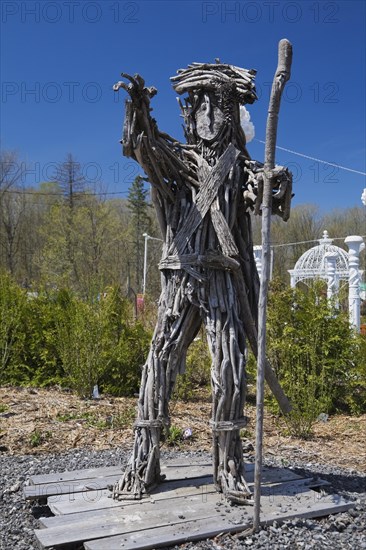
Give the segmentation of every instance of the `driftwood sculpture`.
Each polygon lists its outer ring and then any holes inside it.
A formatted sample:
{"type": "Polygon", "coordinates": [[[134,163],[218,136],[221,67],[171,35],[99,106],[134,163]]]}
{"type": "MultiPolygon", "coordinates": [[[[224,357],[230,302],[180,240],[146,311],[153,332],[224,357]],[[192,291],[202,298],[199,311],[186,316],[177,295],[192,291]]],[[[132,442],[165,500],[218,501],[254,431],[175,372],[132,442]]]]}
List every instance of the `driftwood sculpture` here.
{"type": "MultiPolygon", "coordinates": [[[[161,481],[159,448],[162,431],[169,427],[169,402],[177,376],[184,372],[187,350],[204,322],[212,360],[212,400],[213,468],[216,487],[232,502],[244,504],[251,495],[245,480],[240,430],[245,424],[243,413],[246,395],[245,357],[247,339],[256,355],[257,351],[257,310],[259,282],[252,250],[251,211],[260,213],[263,190],[263,164],[250,159],[243,130],[241,126],[239,106],[256,101],[254,81],[256,72],[218,62],[214,64],[193,63],[172,78],[173,86],[177,94],[187,94],[184,104],[179,100],[184,120],[185,144],[160,131],[151,115],[150,99],[158,92],[152,87],[146,87],[142,76],[121,74],[129,82],[119,81],[113,90],[125,89],[130,97],[126,104],[122,143],[124,155],[135,159],[144,170],[152,186],[152,196],[164,241],[161,263],[162,288],[158,309],[158,318],[148,357],[142,373],[133,451],[129,464],[118,483],[112,489],[114,498],[137,498],[161,481]]],[[[283,167],[274,167],[272,211],[286,219],[289,215],[291,195],[291,174],[283,167]]],[[[267,362],[266,378],[283,411],[288,413],[290,406],[267,362]]]]}

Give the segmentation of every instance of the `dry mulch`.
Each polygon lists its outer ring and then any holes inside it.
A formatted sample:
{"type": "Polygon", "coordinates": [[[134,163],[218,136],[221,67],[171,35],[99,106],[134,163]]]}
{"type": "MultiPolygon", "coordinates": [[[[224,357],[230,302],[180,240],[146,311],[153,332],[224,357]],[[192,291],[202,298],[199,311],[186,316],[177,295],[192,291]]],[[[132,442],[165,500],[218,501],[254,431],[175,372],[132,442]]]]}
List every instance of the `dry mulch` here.
{"type": "MultiPolygon", "coordinates": [[[[14,455],[60,453],[72,448],[115,449],[121,446],[131,447],[133,435],[132,427],[136,408],[136,398],[115,398],[104,397],[99,400],[83,400],[71,393],[58,390],[1,387],[0,392],[0,453],[14,455]]],[[[329,418],[327,422],[317,422],[314,427],[314,433],[311,439],[303,440],[286,435],[286,427],[283,421],[266,411],[264,419],[264,454],[281,457],[285,465],[289,465],[294,458],[311,463],[329,464],[366,473],[366,415],[357,416],[336,415],[329,418]]],[[[183,429],[192,428],[192,438],[178,443],[180,450],[210,450],[211,438],[208,422],[210,415],[210,403],[208,395],[201,392],[200,398],[193,402],[172,401],[171,406],[172,425],[183,429]]],[[[255,423],[255,407],[248,405],[246,413],[249,419],[248,425],[244,433],[246,439],[245,444],[254,443],[255,423]]]]}

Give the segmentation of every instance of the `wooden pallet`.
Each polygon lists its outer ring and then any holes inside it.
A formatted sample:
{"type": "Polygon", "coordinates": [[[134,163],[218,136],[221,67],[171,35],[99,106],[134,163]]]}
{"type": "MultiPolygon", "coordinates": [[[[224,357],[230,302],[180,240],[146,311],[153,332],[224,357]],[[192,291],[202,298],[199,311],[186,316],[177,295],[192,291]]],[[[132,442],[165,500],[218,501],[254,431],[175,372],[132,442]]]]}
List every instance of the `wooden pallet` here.
{"type": "MultiPolygon", "coordinates": [[[[253,512],[252,506],[231,507],[214,488],[210,464],[195,460],[188,463],[181,460],[170,460],[161,467],[167,479],[141,501],[126,500],[117,502],[110,498],[107,486],[116,481],[122,472],[119,467],[113,467],[90,469],[31,477],[25,491],[25,498],[47,500],[47,504],[55,516],[40,518],[41,528],[34,531],[40,548],[71,548],[84,545],[85,550],[149,549],[212,537],[220,533],[241,531],[251,527],[253,512]]],[[[326,482],[301,477],[288,469],[264,467],[262,476],[261,519],[263,524],[295,517],[317,517],[346,510],[353,505],[337,495],[329,495],[319,491],[319,487],[326,482]]],[[[254,465],[248,464],[246,469],[249,485],[253,487],[254,465]]]]}

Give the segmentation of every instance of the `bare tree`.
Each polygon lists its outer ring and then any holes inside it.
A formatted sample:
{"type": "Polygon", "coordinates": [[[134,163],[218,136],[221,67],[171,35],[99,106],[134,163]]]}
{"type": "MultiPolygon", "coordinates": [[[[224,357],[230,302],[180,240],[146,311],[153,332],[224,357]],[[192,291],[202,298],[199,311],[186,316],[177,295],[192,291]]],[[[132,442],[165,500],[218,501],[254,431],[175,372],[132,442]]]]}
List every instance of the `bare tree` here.
{"type": "Polygon", "coordinates": [[[60,189],[66,200],[71,210],[73,208],[78,197],[85,191],[86,183],[80,164],[72,154],[73,153],[68,153],[65,160],[57,169],[54,175],[54,180],[60,185],[60,189]]]}
{"type": "Polygon", "coordinates": [[[16,272],[16,267],[19,260],[19,253],[21,242],[22,226],[24,222],[25,204],[25,196],[23,191],[19,189],[15,192],[4,192],[1,201],[0,209],[1,215],[1,231],[2,235],[1,242],[2,251],[5,258],[5,263],[6,267],[13,276],[16,272]]]}
{"type": "Polygon", "coordinates": [[[21,238],[21,227],[24,221],[25,199],[23,185],[25,177],[26,167],[26,163],[20,160],[18,154],[13,151],[1,150],[0,155],[0,238],[2,264],[13,275],[15,274],[21,238]]]}
{"type": "Polygon", "coordinates": [[[71,269],[71,273],[74,283],[78,285],[80,277],[77,266],[76,254],[77,242],[77,237],[74,230],[75,220],[75,202],[82,194],[85,190],[86,183],[80,165],[72,154],[68,153],[65,160],[57,170],[54,179],[58,184],[65,199],[66,213],[64,222],[67,254],[67,258],[71,269]]]}
{"type": "Polygon", "coordinates": [[[317,240],[321,238],[321,235],[324,228],[323,218],[319,215],[319,211],[317,206],[313,204],[299,205],[292,209],[291,219],[285,225],[282,220],[277,218],[273,220],[272,233],[272,243],[275,245],[284,245],[282,246],[275,246],[274,253],[274,274],[284,279],[288,279],[288,275],[287,270],[292,268],[299,257],[310,247],[317,244],[317,240]]]}
{"type": "Polygon", "coordinates": [[[19,185],[19,183],[24,183],[25,172],[26,170],[26,166],[25,162],[20,161],[17,153],[13,151],[0,150],[0,202],[4,194],[12,188],[19,185]]]}

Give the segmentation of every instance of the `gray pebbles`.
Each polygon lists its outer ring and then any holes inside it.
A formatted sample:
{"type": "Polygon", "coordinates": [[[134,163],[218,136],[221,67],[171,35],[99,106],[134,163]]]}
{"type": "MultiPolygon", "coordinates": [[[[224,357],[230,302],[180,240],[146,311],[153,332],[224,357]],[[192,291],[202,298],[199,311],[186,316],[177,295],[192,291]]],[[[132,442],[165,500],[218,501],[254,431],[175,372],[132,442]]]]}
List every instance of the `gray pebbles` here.
{"type": "MultiPolygon", "coordinates": [[[[366,475],[355,471],[339,469],[331,465],[327,466],[301,462],[297,457],[290,466],[295,472],[312,477],[321,477],[329,482],[328,492],[337,493],[354,502],[354,506],[349,511],[320,519],[296,519],[279,523],[275,522],[254,535],[243,533],[219,536],[214,539],[181,545],[173,548],[205,550],[206,549],[223,550],[246,549],[250,548],[257,549],[279,550],[283,549],[316,550],[330,549],[335,550],[366,550],[366,475]]],[[[76,449],[59,455],[0,456],[0,550],[36,550],[38,547],[32,530],[39,527],[37,518],[47,514],[47,508],[25,501],[23,495],[23,487],[31,475],[51,473],[86,468],[107,466],[125,463],[129,453],[125,451],[97,451],[76,449]]],[[[168,452],[163,455],[165,459],[197,457],[208,458],[208,454],[197,452],[168,452]]],[[[282,461],[273,457],[268,457],[265,461],[266,465],[281,466],[282,461]]]]}

